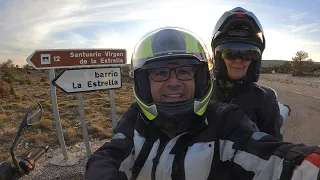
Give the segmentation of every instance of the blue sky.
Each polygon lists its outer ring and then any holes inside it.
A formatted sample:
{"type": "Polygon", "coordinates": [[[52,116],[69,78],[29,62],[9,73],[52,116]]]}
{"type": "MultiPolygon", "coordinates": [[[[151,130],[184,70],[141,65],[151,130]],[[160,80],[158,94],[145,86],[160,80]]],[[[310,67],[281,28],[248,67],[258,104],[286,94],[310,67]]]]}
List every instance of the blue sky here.
{"type": "Polygon", "coordinates": [[[129,59],[136,43],[144,34],[153,29],[165,26],[177,26],[191,30],[203,39],[210,52],[210,43],[214,26],[220,16],[226,11],[239,6],[251,11],[258,17],[264,29],[266,40],[266,49],[263,55],[263,59],[271,59],[290,60],[298,50],[306,51],[314,61],[320,61],[320,0],[305,1],[297,0],[270,0],[266,1],[258,0],[245,0],[241,1],[229,0],[153,0],[40,0],[27,1],[23,0],[0,0],[0,63],[10,58],[15,64],[22,65],[26,64],[26,59],[35,49],[90,48],[126,48],[129,59]]]}

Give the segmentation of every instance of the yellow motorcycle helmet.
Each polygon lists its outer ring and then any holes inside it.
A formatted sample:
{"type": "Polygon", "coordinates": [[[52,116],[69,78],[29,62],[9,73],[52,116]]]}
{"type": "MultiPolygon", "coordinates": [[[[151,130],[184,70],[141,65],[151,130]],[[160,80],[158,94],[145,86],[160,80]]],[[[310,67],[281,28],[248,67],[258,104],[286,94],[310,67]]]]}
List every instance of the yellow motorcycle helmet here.
{"type": "Polygon", "coordinates": [[[167,27],[154,30],[146,34],[136,45],[131,58],[131,69],[130,74],[134,79],[134,96],[144,115],[149,121],[154,121],[157,126],[160,126],[160,129],[166,129],[172,132],[181,132],[187,130],[191,124],[198,123],[193,120],[184,120],[187,119],[199,119],[205,112],[211,96],[213,86],[210,77],[208,66],[208,61],[211,59],[207,49],[202,40],[193,33],[185,29],[174,27],[167,27]],[[174,103],[154,102],[151,95],[148,69],[163,67],[170,63],[170,64],[189,65],[195,66],[195,99],[174,103]]]}

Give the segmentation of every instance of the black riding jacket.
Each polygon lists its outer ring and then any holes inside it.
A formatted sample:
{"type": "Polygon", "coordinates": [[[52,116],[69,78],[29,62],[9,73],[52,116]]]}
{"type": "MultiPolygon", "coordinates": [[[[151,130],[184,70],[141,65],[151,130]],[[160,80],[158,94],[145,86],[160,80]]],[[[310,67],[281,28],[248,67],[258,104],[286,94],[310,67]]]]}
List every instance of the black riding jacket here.
{"type": "Polygon", "coordinates": [[[280,132],[280,128],[283,123],[282,115],[281,117],[280,113],[277,97],[274,90],[270,88],[264,86],[260,86],[255,83],[241,85],[229,84],[229,86],[235,86],[229,88],[227,84],[217,80],[214,80],[214,87],[213,94],[211,98],[216,101],[233,104],[237,105],[240,109],[242,111],[256,124],[260,131],[267,133],[276,137],[282,141],[282,136],[280,132]]]}
{"type": "MultiPolygon", "coordinates": [[[[255,83],[245,84],[246,83],[236,82],[231,83],[224,81],[214,80],[214,88],[212,98],[214,100],[222,102],[236,105],[256,124],[260,131],[267,133],[282,140],[282,134],[280,133],[280,129],[283,123],[283,120],[279,110],[278,101],[275,92],[271,88],[260,86],[255,83]]],[[[255,173],[246,171],[241,167],[236,164],[233,164],[229,162],[222,163],[225,174],[219,178],[222,180],[251,180],[255,173]]]]}

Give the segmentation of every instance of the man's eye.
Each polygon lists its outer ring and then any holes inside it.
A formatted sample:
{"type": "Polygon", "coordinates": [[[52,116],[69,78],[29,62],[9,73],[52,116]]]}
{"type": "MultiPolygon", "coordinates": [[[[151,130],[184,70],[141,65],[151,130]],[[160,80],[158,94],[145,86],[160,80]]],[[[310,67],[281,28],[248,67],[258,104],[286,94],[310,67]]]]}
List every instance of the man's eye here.
{"type": "Polygon", "coordinates": [[[191,74],[193,72],[193,68],[189,67],[184,67],[186,68],[177,69],[177,73],[180,74],[191,74]]]}
{"type": "Polygon", "coordinates": [[[166,71],[158,71],[154,73],[156,74],[154,75],[159,76],[165,76],[169,73],[166,71]]]}
{"type": "Polygon", "coordinates": [[[178,74],[190,74],[190,72],[186,70],[182,70],[178,71],[178,74]]]}

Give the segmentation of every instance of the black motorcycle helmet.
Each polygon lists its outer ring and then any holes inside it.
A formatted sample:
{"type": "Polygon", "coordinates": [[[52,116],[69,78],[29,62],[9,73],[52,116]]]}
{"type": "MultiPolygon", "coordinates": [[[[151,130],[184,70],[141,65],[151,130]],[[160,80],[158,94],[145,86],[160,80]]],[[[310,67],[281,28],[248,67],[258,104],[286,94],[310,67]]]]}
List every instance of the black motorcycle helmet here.
{"type": "Polygon", "coordinates": [[[216,79],[223,80],[231,80],[228,76],[227,70],[223,58],[223,50],[228,49],[235,51],[249,52],[250,57],[255,56],[251,59],[251,62],[245,77],[237,81],[245,82],[249,83],[258,81],[260,73],[261,61],[261,56],[265,48],[265,39],[263,30],[261,25],[259,21],[255,15],[251,12],[244,9],[240,7],[235,8],[226,12],[221,16],[216,25],[213,31],[213,35],[211,43],[212,51],[215,63],[214,67],[214,75],[216,79]]]}

